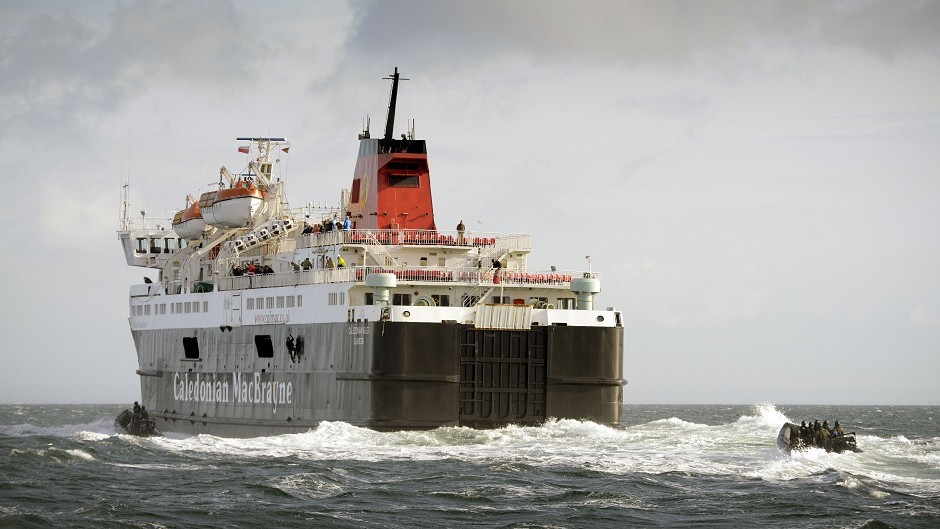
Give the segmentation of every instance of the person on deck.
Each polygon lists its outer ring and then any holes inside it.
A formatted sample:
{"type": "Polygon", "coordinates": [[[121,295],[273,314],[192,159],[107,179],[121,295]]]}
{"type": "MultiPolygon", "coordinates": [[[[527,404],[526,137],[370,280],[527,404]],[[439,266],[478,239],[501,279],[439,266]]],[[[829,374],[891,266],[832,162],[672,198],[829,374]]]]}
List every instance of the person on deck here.
{"type": "Polygon", "coordinates": [[[456,228],[458,235],[458,244],[461,245],[465,244],[465,239],[464,235],[465,231],[465,226],[463,220],[461,219],[458,224],[456,228]]]}

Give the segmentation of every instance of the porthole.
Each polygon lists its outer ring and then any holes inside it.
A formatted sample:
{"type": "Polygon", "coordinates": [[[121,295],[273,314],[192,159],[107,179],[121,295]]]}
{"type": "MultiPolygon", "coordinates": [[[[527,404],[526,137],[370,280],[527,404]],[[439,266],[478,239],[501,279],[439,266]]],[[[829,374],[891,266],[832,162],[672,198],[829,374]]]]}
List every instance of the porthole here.
{"type": "Polygon", "coordinates": [[[403,317],[410,317],[410,311],[406,311],[408,310],[402,312],[403,317]]]}
{"type": "Polygon", "coordinates": [[[596,319],[597,319],[598,322],[603,322],[604,320],[604,316],[602,315],[598,315],[596,319]]]}

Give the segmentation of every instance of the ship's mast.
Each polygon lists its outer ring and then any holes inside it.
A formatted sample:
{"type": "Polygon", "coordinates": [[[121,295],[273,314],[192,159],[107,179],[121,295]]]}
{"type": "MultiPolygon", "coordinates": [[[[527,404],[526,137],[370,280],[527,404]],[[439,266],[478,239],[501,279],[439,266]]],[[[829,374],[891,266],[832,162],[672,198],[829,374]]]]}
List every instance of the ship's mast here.
{"type": "Polygon", "coordinates": [[[129,181],[125,181],[122,187],[122,201],[121,224],[121,231],[128,231],[130,228],[130,222],[128,214],[129,204],[130,206],[129,197],[129,181]]]}
{"type": "Polygon", "coordinates": [[[397,100],[397,94],[399,82],[401,80],[410,80],[400,78],[398,68],[395,66],[394,74],[390,77],[386,77],[385,79],[393,81],[389,105],[388,115],[383,143],[387,144],[392,140],[397,100]]]}

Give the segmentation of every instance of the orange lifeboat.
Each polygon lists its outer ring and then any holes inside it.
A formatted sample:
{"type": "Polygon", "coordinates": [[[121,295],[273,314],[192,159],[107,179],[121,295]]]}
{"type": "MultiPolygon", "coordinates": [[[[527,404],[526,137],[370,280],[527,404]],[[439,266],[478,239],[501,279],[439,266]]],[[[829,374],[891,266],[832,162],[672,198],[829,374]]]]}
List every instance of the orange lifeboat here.
{"type": "Polygon", "coordinates": [[[186,239],[197,239],[202,237],[209,227],[204,220],[200,208],[199,203],[193,200],[191,196],[187,196],[188,207],[177,212],[173,217],[172,227],[179,237],[186,239]]]}
{"type": "Polygon", "coordinates": [[[263,206],[267,193],[256,186],[252,180],[238,180],[229,188],[205,193],[201,196],[198,204],[204,219],[209,225],[222,228],[246,227],[263,206]]]}

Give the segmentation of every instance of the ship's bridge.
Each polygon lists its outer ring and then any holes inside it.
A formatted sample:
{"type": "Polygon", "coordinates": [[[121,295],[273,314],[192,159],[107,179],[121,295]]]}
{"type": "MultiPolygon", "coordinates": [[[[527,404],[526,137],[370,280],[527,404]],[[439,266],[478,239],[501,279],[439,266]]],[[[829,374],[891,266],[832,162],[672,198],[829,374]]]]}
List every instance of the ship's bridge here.
{"type": "Polygon", "coordinates": [[[188,241],[180,236],[171,229],[173,219],[167,218],[142,216],[135,219],[125,219],[124,229],[117,232],[123,248],[128,266],[134,266],[156,268],[162,268],[171,255],[188,248],[188,241]]]}

